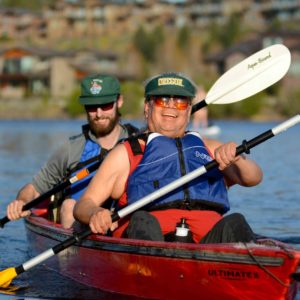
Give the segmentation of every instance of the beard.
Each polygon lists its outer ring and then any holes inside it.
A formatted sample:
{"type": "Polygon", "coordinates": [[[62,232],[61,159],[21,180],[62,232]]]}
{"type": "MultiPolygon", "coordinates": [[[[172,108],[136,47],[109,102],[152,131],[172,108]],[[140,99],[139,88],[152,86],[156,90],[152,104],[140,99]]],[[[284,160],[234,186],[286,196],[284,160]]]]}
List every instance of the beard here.
{"type": "Polygon", "coordinates": [[[119,122],[120,116],[120,114],[117,107],[116,108],[112,116],[95,117],[91,117],[87,112],[87,117],[91,131],[97,137],[95,138],[103,137],[111,133],[115,127],[119,122]],[[106,125],[100,124],[97,123],[98,120],[106,120],[110,121],[106,125]]]}

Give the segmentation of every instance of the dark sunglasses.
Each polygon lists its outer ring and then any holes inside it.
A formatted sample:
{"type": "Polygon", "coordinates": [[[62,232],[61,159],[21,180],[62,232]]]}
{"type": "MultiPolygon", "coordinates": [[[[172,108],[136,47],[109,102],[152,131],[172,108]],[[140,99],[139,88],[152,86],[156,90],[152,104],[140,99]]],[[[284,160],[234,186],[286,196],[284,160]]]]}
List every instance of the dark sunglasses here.
{"type": "Polygon", "coordinates": [[[169,103],[172,98],[173,102],[173,103],[176,109],[181,110],[186,110],[191,103],[191,98],[182,96],[152,96],[151,95],[150,100],[153,100],[154,104],[159,107],[164,108],[165,108],[169,107],[169,103]]]}
{"type": "Polygon", "coordinates": [[[107,111],[112,109],[114,105],[115,102],[111,102],[109,103],[102,104],[90,105],[85,105],[85,108],[87,112],[96,112],[99,107],[102,111],[107,111]]]}

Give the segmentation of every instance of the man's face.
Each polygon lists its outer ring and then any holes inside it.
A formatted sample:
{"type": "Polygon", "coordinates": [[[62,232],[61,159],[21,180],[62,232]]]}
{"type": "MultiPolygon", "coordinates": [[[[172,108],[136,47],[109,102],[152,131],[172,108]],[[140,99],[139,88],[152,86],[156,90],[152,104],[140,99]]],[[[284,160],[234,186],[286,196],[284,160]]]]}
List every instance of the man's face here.
{"type": "Polygon", "coordinates": [[[116,102],[109,103],[105,105],[95,105],[91,106],[87,105],[85,108],[87,113],[87,117],[91,130],[97,138],[106,136],[106,135],[110,134],[118,123],[120,114],[119,113],[119,109],[122,105],[124,103],[121,95],[116,102]]]}
{"type": "Polygon", "coordinates": [[[173,96],[154,96],[150,98],[150,101],[145,102],[144,110],[149,130],[155,132],[165,135],[172,138],[181,137],[183,136],[186,130],[187,126],[189,122],[191,110],[191,99],[183,97],[173,96]]]}

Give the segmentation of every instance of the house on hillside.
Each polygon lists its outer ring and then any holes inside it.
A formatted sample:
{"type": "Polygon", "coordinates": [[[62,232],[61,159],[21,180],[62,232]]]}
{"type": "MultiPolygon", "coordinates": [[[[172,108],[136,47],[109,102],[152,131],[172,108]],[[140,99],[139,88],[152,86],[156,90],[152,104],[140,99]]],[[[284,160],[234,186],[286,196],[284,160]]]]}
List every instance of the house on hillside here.
{"type": "Polygon", "coordinates": [[[42,13],[36,13],[30,10],[16,7],[14,8],[0,8],[0,37],[3,39],[31,40],[33,36],[35,40],[36,39],[45,39],[47,34],[47,26],[46,21],[42,13]]]}
{"type": "Polygon", "coordinates": [[[18,47],[11,47],[13,48],[0,49],[0,97],[5,98],[22,98],[25,96],[38,96],[47,93],[52,97],[58,99],[69,95],[78,85],[78,81],[88,74],[92,74],[99,73],[117,75],[120,80],[132,78],[134,75],[118,72],[118,56],[110,52],[109,53],[86,49],[70,51],[59,51],[42,48],[18,47]]]}

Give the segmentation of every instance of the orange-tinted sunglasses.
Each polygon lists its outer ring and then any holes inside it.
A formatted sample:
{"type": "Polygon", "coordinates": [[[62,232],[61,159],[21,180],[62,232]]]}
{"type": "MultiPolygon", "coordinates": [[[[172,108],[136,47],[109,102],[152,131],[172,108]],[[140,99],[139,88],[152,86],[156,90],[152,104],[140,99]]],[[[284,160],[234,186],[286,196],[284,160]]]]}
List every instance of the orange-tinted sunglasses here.
{"type": "Polygon", "coordinates": [[[102,111],[107,111],[113,108],[115,102],[111,102],[109,103],[102,104],[90,105],[85,105],[85,108],[87,112],[96,112],[98,108],[101,108],[102,111]]]}
{"type": "Polygon", "coordinates": [[[169,103],[172,98],[173,102],[173,103],[176,109],[181,110],[186,110],[191,103],[191,98],[182,96],[151,96],[150,99],[151,101],[152,99],[156,106],[160,107],[165,108],[169,107],[169,103]]]}

